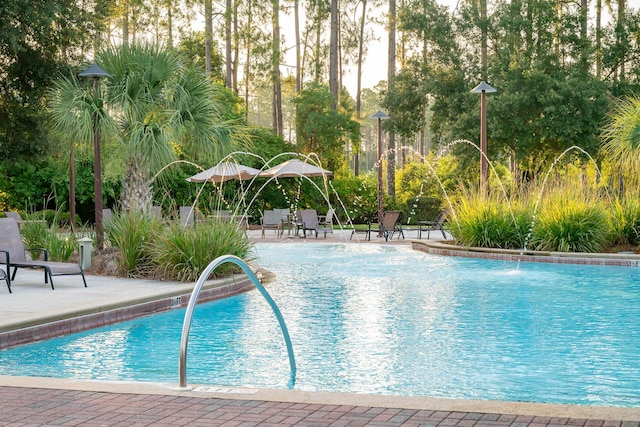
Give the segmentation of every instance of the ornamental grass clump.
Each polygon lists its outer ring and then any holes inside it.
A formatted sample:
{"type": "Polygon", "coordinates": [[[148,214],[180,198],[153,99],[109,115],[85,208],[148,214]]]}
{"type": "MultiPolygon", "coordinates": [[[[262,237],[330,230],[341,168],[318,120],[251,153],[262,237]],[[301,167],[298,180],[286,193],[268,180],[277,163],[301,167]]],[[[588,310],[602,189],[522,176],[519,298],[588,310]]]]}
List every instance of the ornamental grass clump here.
{"type": "Polygon", "coordinates": [[[634,197],[628,197],[621,201],[616,201],[612,219],[613,237],[612,239],[614,243],[619,244],[640,245],[640,201],[634,197]]]}
{"type": "MultiPolygon", "coordinates": [[[[219,221],[211,221],[198,224],[197,228],[186,228],[176,225],[168,227],[158,238],[152,250],[155,261],[159,267],[163,276],[169,279],[181,281],[196,281],[209,263],[221,255],[234,255],[248,262],[248,256],[252,248],[252,244],[242,229],[237,228],[237,224],[219,221]]],[[[220,266],[212,274],[213,278],[240,271],[238,267],[233,264],[228,263],[220,266]]]]}
{"type": "Polygon", "coordinates": [[[611,234],[608,205],[591,199],[570,199],[566,197],[552,197],[541,208],[533,226],[529,249],[544,251],[571,252],[582,252],[589,253],[600,252],[609,241],[611,234]]]}
{"type": "Polygon", "coordinates": [[[160,227],[160,222],[156,217],[136,211],[132,210],[114,215],[105,228],[108,237],[112,245],[119,250],[116,260],[119,273],[127,277],[147,277],[153,270],[155,265],[150,252],[154,244],[154,239],[160,227]]]}
{"type": "Polygon", "coordinates": [[[452,224],[449,229],[453,236],[460,244],[471,247],[485,247],[509,249],[519,249],[523,247],[528,227],[530,223],[530,215],[522,205],[510,206],[508,202],[489,197],[483,197],[477,194],[466,194],[461,197],[456,207],[457,224],[452,224]]]}

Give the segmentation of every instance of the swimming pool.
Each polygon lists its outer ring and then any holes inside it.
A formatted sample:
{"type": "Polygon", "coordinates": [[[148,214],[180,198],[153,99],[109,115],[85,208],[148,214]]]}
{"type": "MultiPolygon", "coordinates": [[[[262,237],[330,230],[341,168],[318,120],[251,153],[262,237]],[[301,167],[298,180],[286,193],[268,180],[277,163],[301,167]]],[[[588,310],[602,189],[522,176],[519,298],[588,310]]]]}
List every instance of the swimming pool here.
{"type": "MultiPolygon", "coordinates": [[[[281,309],[291,335],[298,368],[294,389],[461,398],[624,406],[640,406],[640,338],[637,329],[640,318],[640,270],[632,268],[521,263],[432,256],[399,246],[299,243],[257,244],[260,263],[277,274],[277,281],[266,287],[281,309]]],[[[184,309],[0,352],[0,374],[164,382],[177,384],[180,333],[184,309]]],[[[266,301],[256,291],[196,308],[189,344],[188,383],[275,388],[290,387],[287,353],[279,327],[266,301]]]]}

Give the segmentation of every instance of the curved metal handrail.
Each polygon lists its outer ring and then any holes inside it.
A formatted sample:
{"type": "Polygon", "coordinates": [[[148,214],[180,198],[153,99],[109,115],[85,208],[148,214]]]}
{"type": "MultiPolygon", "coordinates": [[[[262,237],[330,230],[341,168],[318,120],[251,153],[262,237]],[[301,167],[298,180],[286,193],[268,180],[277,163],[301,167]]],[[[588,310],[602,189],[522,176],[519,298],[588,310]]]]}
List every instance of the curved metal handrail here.
{"type": "Polygon", "coordinates": [[[180,348],[179,371],[179,380],[180,388],[187,388],[186,374],[187,366],[187,355],[188,339],[194,310],[200,293],[205,282],[213,270],[222,264],[228,262],[238,265],[247,275],[271,307],[278,320],[286,343],[291,371],[291,380],[295,380],[296,368],[294,355],[289,333],[281,313],[276,304],[250,268],[242,259],[232,255],[224,255],[215,259],[208,265],[200,276],[190,297],[183,324],[180,348]]]}

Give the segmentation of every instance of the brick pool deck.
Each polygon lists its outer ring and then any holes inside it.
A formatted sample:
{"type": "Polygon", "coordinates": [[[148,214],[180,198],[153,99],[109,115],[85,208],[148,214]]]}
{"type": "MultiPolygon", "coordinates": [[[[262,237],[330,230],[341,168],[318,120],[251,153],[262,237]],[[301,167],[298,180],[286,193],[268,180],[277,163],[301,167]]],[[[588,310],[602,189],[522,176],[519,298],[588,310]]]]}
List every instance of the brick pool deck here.
{"type": "MultiPolygon", "coordinates": [[[[318,426],[499,426],[527,427],[550,426],[640,427],[640,408],[627,408],[540,404],[351,394],[200,386],[183,390],[175,384],[87,381],[48,378],[0,376],[0,426],[166,426],[188,425],[193,426],[280,426],[285,425],[318,426]]],[[[9,295],[5,285],[1,298],[4,303],[0,309],[0,347],[16,330],[32,328],[41,323],[50,324],[68,319],[89,316],[91,311],[103,313],[118,308],[122,317],[134,300],[136,305],[145,307],[163,295],[171,306],[186,304],[183,295],[192,285],[167,282],[139,281],[87,276],[89,288],[83,288],[77,276],[56,277],[56,291],[43,284],[41,272],[20,271],[16,279],[13,294],[9,295]]],[[[337,233],[327,239],[319,238],[318,242],[335,242],[349,237],[337,233]]],[[[392,244],[412,244],[408,235],[405,241],[393,240],[392,244]]],[[[267,241],[288,241],[268,235],[267,241]]],[[[375,244],[384,241],[373,238],[375,244]]]]}

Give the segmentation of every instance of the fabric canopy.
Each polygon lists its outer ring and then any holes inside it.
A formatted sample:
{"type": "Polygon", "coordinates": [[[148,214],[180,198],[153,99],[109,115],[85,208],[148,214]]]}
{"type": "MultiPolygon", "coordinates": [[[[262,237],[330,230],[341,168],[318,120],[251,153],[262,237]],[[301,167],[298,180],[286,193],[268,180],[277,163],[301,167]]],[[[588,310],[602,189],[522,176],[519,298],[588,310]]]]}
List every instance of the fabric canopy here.
{"type": "Polygon", "coordinates": [[[328,176],[332,175],[332,172],[297,159],[293,159],[282,163],[264,171],[259,175],[262,177],[289,177],[304,176],[309,177],[324,176],[328,176]]]}
{"type": "Polygon", "coordinates": [[[207,182],[212,182],[219,183],[234,179],[243,180],[247,180],[251,179],[260,173],[260,170],[246,166],[231,162],[224,162],[188,178],[187,181],[196,183],[207,182]]]}

